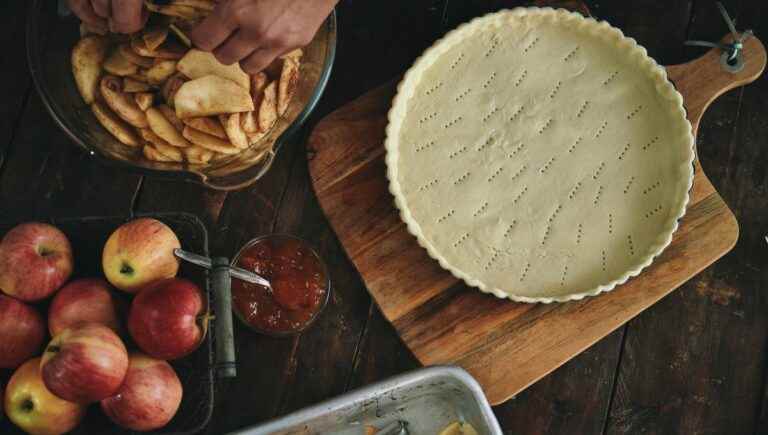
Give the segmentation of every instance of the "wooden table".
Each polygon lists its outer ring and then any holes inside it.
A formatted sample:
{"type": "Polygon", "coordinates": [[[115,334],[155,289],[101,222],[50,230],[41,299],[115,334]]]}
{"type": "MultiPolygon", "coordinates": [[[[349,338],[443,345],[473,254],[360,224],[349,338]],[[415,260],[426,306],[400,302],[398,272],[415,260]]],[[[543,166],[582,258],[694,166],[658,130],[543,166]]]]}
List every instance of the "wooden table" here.
{"type": "MultiPolygon", "coordinates": [[[[196,185],[140,176],[97,163],[76,148],[54,124],[35,93],[26,70],[24,39],[26,1],[12,0],[0,5],[0,35],[6,46],[0,70],[0,150],[5,157],[0,166],[0,221],[19,216],[126,214],[141,211],[188,211],[201,217],[210,230],[213,254],[232,255],[242,243],[254,236],[277,231],[298,234],[314,242],[330,264],[334,287],[333,299],[316,326],[295,339],[271,339],[237,328],[239,369],[238,380],[218,386],[216,410],[207,432],[216,434],[248,426],[336,395],[349,389],[415,368],[417,363],[379,313],[322,215],[308,181],[303,135],[281,151],[269,176],[251,188],[228,194],[206,190],[196,185]]],[[[720,98],[704,117],[698,139],[701,164],[740,220],[741,240],[731,253],[650,309],[517,397],[495,409],[502,426],[511,433],[768,433],[768,297],[764,291],[768,277],[765,235],[768,231],[768,76],[720,98]]],[[[367,90],[400,74],[436,37],[470,17],[518,3],[503,0],[341,0],[339,53],[334,75],[312,122],[367,90]]],[[[727,30],[711,0],[658,0],[608,1],[586,1],[595,16],[606,19],[636,39],[662,64],[680,63],[702,54],[700,50],[682,46],[686,38],[717,40],[727,30]]],[[[751,27],[764,38],[768,33],[768,9],[762,0],[724,1],[741,28],[751,27]]]]}

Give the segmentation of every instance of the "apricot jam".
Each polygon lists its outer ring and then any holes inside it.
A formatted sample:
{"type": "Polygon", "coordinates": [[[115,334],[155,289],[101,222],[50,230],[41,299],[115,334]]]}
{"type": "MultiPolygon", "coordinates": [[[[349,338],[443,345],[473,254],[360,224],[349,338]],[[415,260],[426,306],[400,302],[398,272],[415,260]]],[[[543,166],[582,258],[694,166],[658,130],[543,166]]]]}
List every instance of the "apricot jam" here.
{"type": "Polygon", "coordinates": [[[326,269],[316,252],[305,242],[295,237],[282,235],[274,235],[255,239],[245,246],[236,259],[237,266],[256,273],[270,281],[272,289],[260,285],[248,283],[237,279],[232,280],[233,310],[242,321],[258,331],[276,335],[286,335],[302,331],[316,318],[328,299],[329,281],[326,269]]]}

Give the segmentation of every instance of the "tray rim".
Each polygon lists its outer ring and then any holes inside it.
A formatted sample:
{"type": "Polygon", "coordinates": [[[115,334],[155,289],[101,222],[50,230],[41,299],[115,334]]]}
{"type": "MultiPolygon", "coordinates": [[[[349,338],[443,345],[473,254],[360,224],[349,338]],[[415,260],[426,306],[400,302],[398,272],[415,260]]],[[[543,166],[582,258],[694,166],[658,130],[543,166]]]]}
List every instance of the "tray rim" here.
{"type": "Polygon", "coordinates": [[[481,415],[492,435],[502,435],[503,433],[487,399],[479,383],[464,369],[455,365],[435,365],[416,369],[412,371],[394,376],[350,391],[339,396],[291,413],[281,417],[270,420],[263,424],[243,429],[232,434],[235,435],[267,435],[277,431],[308,423],[313,419],[322,417],[354,404],[376,399],[387,394],[394,389],[431,380],[443,378],[450,378],[457,381],[468,390],[480,408],[481,415]]]}

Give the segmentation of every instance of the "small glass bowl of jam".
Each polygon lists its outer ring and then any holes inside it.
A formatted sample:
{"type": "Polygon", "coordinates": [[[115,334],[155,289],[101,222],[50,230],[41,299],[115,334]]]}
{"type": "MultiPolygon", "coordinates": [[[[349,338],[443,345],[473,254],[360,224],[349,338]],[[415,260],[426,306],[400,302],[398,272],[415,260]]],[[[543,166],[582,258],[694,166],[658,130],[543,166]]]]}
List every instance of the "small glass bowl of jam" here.
{"type": "Polygon", "coordinates": [[[235,314],[247,327],[264,334],[274,336],[286,336],[298,334],[306,329],[314,322],[329,300],[331,289],[330,278],[326,266],[314,249],[304,240],[290,235],[276,234],[256,238],[247,243],[234,258],[232,264],[260,275],[270,281],[272,289],[260,285],[248,283],[237,279],[232,279],[232,306],[235,314]]]}

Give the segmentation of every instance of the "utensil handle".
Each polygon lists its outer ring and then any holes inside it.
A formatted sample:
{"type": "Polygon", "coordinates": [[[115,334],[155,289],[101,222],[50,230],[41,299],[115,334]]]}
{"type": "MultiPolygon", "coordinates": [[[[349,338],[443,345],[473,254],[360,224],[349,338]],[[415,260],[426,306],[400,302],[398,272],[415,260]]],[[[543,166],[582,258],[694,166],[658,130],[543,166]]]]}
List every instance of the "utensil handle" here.
{"type": "MultiPolygon", "coordinates": [[[[720,48],[713,48],[702,56],[690,62],[666,67],[669,79],[673,82],[678,91],[682,94],[687,113],[695,134],[698,130],[699,124],[703,114],[711,103],[719,96],[727,91],[754,81],[761,75],[766,65],[766,49],[756,36],[751,36],[744,41],[740,55],[743,61],[743,65],[739,71],[733,72],[726,70],[721,63],[723,52],[720,48]]],[[[733,35],[729,34],[722,39],[720,43],[732,43],[733,35]]]]}
{"type": "Polygon", "coordinates": [[[216,355],[215,370],[218,378],[231,378],[236,376],[236,361],[232,315],[231,282],[228,258],[217,257],[212,259],[212,283],[215,318],[215,343],[216,355]]]}

